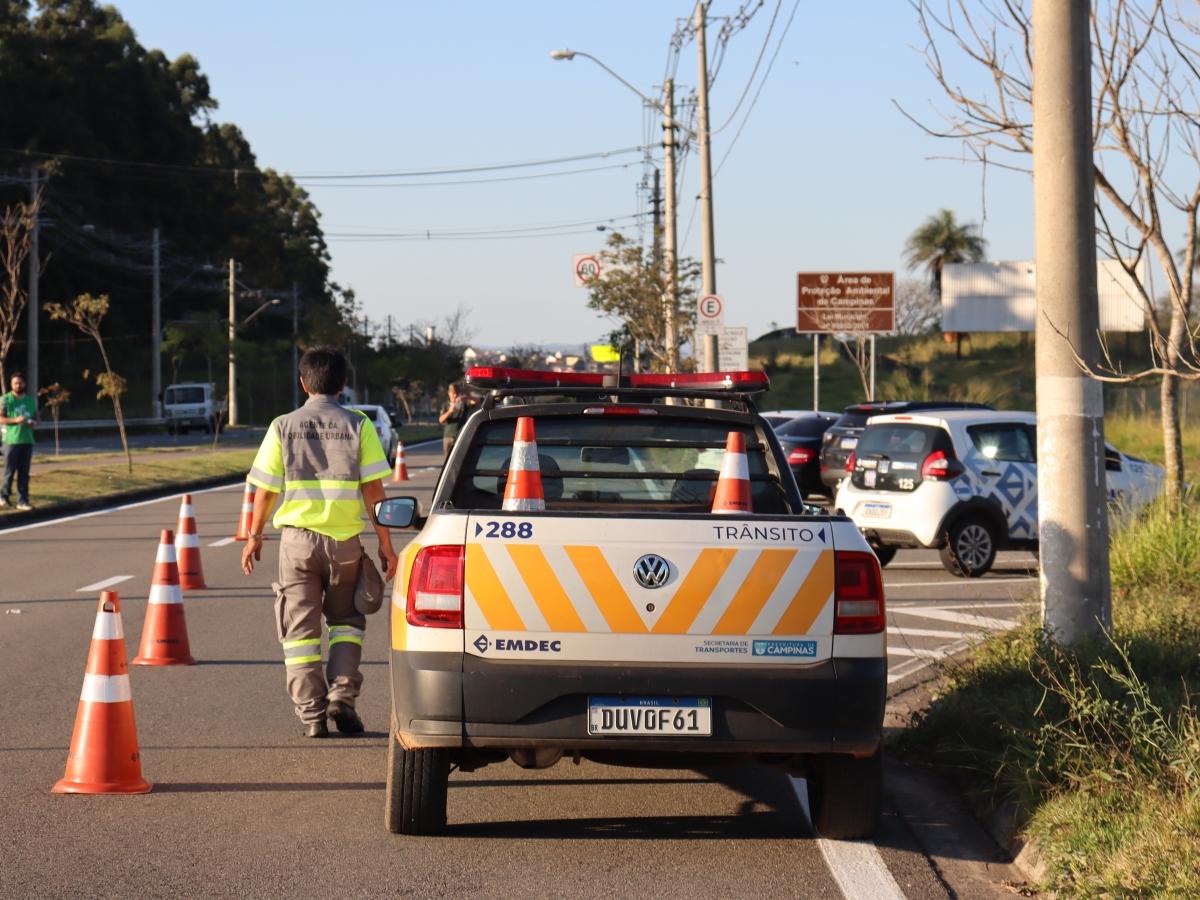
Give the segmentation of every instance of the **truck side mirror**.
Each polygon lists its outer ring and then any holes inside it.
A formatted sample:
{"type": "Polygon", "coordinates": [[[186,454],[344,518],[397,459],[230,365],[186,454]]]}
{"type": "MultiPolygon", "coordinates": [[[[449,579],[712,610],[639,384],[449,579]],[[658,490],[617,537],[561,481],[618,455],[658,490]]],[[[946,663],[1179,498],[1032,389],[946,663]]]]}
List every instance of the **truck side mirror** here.
{"type": "Polygon", "coordinates": [[[376,522],[384,527],[401,529],[412,527],[420,517],[420,505],[416,497],[395,497],[379,501],[374,504],[373,513],[376,522]]]}

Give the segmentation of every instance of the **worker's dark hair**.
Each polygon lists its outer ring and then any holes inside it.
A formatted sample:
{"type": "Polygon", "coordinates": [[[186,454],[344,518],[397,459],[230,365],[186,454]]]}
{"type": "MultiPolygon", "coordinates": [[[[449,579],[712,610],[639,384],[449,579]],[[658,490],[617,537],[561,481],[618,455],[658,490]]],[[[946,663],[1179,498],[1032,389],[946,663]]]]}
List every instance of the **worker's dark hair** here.
{"type": "Polygon", "coordinates": [[[18,370],[13,372],[9,376],[9,381],[19,377],[25,381],[25,375],[23,371],[18,370]]]}
{"type": "Polygon", "coordinates": [[[346,383],[347,375],[347,365],[345,357],[335,349],[325,346],[318,346],[309,349],[304,353],[299,363],[299,370],[309,392],[331,395],[337,395],[346,383]]]}

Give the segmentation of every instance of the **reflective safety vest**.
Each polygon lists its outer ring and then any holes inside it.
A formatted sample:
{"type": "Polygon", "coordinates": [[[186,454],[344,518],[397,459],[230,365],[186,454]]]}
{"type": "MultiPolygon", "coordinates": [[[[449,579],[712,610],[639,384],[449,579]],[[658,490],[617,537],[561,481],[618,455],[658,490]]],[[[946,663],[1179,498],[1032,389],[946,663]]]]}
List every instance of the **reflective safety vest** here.
{"type": "Polygon", "coordinates": [[[341,407],[333,396],[321,395],[310,398],[301,408],[274,420],[258,452],[247,479],[258,487],[281,494],[272,523],[277,527],[289,526],[307,529],[343,542],[363,531],[364,525],[360,485],[386,476],[391,468],[371,422],[362,412],[341,407]]]}

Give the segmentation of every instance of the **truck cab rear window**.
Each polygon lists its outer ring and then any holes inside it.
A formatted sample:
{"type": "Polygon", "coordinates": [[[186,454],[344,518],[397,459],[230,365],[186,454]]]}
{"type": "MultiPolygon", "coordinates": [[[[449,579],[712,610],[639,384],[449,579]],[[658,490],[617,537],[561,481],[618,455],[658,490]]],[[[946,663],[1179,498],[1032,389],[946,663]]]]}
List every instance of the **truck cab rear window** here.
{"type": "MultiPolygon", "coordinates": [[[[709,512],[728,433],[735,429],[745,433],[754,513],[785,514],[790,512],[782,486],[766,460],[769,450],[751,426],[667,417],[654,422],[608,415],[603,420],[558,416],[535,419],[540,469],[547,509],[594,510],[598,507],[648,511],[709,512]]],[[[454,499],[456,509],[500,509],[510,467],[515,418],[483,423],[475,435],[454,499]]]]}

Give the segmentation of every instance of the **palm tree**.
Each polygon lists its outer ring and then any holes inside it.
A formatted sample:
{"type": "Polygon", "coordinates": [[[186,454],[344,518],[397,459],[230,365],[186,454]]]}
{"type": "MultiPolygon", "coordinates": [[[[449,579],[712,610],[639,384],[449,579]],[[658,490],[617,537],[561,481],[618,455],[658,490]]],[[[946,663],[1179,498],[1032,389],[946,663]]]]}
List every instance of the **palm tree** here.
{"type": "MultiPolygon", "coordinates": [[[[929,272],[934,293],[939,299],[941,294],[941,279],[943,267],[946,263],[979,262],[985,259],[987,241],[979,234],[979,226],[974,223],[958,224],[953,211],[944,208],[929,218],[911,234],[906,242],[904,251],[909,269],[915,269],[924,264],[929,272]]],[[[962,332],[955,335],[957,345],[955,357],[961,359],[962,332]]]]}
{"type": "Polygon", "coordinates": [[[938,213],[930,217],[910,235],[906,242],[904,250],[908,267],[913,270],[924,264],[929,271],[933,289],[940,296],[942,267],[947,263],[978,262],[985,260],[987,242],[979,233],[979,226],[974,223],[958,224],[952,210],[941,209],[938,213]]]}

